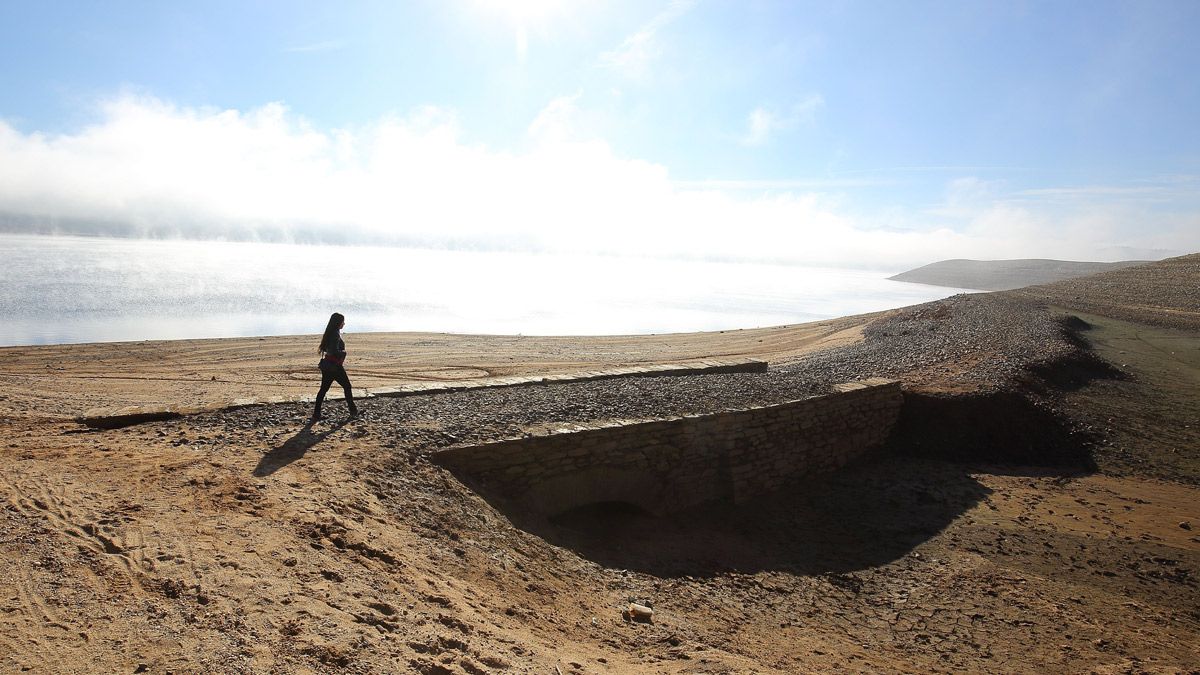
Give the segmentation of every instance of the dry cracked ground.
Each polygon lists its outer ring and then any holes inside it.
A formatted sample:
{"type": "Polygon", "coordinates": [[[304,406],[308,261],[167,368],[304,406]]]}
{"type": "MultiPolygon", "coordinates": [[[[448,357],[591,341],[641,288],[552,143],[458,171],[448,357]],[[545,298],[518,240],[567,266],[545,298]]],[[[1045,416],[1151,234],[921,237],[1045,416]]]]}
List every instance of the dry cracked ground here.
{"type": "MultiPolygon", "coordinates": [[[[402,342],[393,359],[426,380],[472,368],[509,375],[737,355],[766,356],[769,373],[613,380],[368,400],[352,422],[335,403],[326,422],[307,428],[305,404],[253,407],[97,432],[73,423],[73,388],[94,403],[108,392],[137,403],[219,395],[200,363],[193,387],[181,379],[143,379],[131,390],[105,379],[101,347],[8,349],[0,449],[0,672],[702,673],[787,672],[1198,672],[1200,636],[1200,321],[1188,323],[1191,301],[1160,285],[1200,287],[1197,255],[1025,292],[963,296],[880,315],[757,332],[580,342],[425,336],[428,352],[402,342]],[[499,510],[429,459],[436,449],[581,421],[699,412],[792,398],[845,379],[876,374],[904,381],[908,404],[889,446],[834,475],[812,477],[737,507],[716,503],[662,518],[610,506],[555,516],[499,510]],[[654,605],[653,623],[630,622],[621,613],[631,599],[654,605]],[[453,343],[461,348],[452,362],[435,355],[453,343]]],[[[236,382],[241,389],[290,386],[286,340],[278,339],[270,369],[236,382]]],[[[150,352],[122,368],[156,378],[165,370],[150,352]]],[[[253,370],[254,340],[227,344],[253,370]]],[[[162,360],[186,358],[186,345],[164,342],[162,360]]],[[[392,363],[379,343],[375,373],[392,363]]]]}

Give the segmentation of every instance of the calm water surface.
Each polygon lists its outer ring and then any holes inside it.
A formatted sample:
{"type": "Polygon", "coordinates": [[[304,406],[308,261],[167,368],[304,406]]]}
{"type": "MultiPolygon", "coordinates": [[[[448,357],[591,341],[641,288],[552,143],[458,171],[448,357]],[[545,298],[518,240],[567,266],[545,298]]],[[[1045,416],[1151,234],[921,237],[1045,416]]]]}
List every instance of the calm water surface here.
{"type": "Polygon", "coordinates": [[[654,260],[639,258],[272,244],[0,235],[0,316],[0,345],[10,345],[318,333],[333,310],[347,314],[347,333],[370,331],[425,331],[492,334],[591,335],[701,331],[790,324],[904,306],[949,296],[962,290],[888,281],[889,272],[771,265],[654,260]]]}

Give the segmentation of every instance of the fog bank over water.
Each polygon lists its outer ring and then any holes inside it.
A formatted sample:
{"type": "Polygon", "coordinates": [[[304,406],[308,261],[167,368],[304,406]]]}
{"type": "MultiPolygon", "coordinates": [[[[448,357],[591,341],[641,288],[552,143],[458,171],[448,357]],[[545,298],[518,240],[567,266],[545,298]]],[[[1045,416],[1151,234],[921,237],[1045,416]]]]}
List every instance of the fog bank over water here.
{"type": "Polygon", "coordinates": [[[506,334],[624,334],[718,330],[799,323],[914,304],[954,294],[960,290],[887,281],[887,272],[746,263],[723,263],[603,256],[421,250],[368,246],[333,246],[0,235],[0,253],[6,262],[0,277],[1,345],[319,333],[333,310],[347,315],[347,333],[370,331],[419,331],[506,334]]]}
{"type": "Polygon", "coordinates": [[[25,132],[0,119],[0,232],[287,242],[381,244],[466,250],[632,255],[701,260],[743,260],[900,271],[941,259],[1045,257],[1072,260],[1155,259],[1200,248],[1200,178],[1167,176],[1129,190],[1108,188],[1021,190],[971,175],[953,176],[926,207],[902,206],[870,191],[880,179],[821,177],[811,182],[741,181],[734,188],[721,181],[677,181],[663,163],[619,155],[603,138],[586,130],[576,96],[549,100],[514,146],[502,149],[472,142],[452,109],[425,106],[351,128],[320,128],[278,102],[247,110],[181,107],[152,97],[124,95],[102,102],[92,123],[64,133],[25,132]]]}

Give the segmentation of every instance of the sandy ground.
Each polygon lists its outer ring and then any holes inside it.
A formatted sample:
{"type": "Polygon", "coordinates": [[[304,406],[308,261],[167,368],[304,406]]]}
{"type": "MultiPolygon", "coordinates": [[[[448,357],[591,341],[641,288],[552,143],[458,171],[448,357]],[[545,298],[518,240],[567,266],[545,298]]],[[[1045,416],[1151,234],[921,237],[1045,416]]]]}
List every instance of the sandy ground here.
{"type": "MultiPolygon", "coordinates": [[[[206,403],[238,397],[312,392],[312,337],[5,349],[0,455],[0,672],[396,672],[453,673],[1032,672],[1200,672],[1200,502],[1195,484],[1171,478],[1164,437],[1151,429],[1123,448],[1161,471],[1141,471],[1132,459],[1111,472],[1083,473],[882,456],[736,508],[709,506],[663,519],[640,517],[549,524],[498,511],[396,437],[362,420],[304,429],[307,406],[299,403],[97,432],[69,421],[87,407],[131,403],[206,403]],[[630,598],[654,603],[654,624],[630,623],[620,615],[630,598]]],[[[692,335],[591,338],[484,337],[441,335],[348,335],[355,385],[551,372],[723,356],[755,356],[781,364],[814,349],[853,343],[870,316],[816,324],[692,335]]],[[[1081,415],[1095,406],[1180,426],[1194,403],[1141,408],[1165,373],[1180,378],[1165,398],[1186,396],[1188,379],[1159,349],[1144,349],[1126,365],[1131,377],[1119,383],[1082,385],[1072,395],[1081,415]]],[[[1115,323],[1096,348],[1108,359],[1130,350],[1115,323]]]]}
{"type": "MultiPolygon", "coordinates": [[[[148,405],[204,406],[248,397],[313,396],[320,379],[315,348],[319,336],[302,336],[134,342],[0,348],[0,416],[11,418],[69,419],[93,408],[148,405]]],[[[345,335],[350,354],[350,372],[355,387],[377,387],[408,383],[583,371],[603,367],[687,362],[726,356],[746,356],[781,364],[812,350],[844,345],[859,339],[861,327],[874,315],[861,316],[790,326],[702,333],[587,337],[492,336],[423,333],[373,333],[345,335]]]]}

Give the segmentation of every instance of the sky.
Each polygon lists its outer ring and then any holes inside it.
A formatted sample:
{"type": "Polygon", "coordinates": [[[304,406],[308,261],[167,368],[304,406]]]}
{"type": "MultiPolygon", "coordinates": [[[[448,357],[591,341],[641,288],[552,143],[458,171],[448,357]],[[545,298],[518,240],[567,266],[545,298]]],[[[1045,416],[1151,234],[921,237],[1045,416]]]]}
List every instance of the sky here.
{"type": "Polygon", "coordinates": [[[1200,48],[1200,2],[1088,2],[820,2],[749,0],[413,0],[406,2],[0,2],[0,230],[332,242],[379,242],[424,247],[604,253],[898,269],[949,258],[1156,259],[1200,250],[1200,48]]]}

